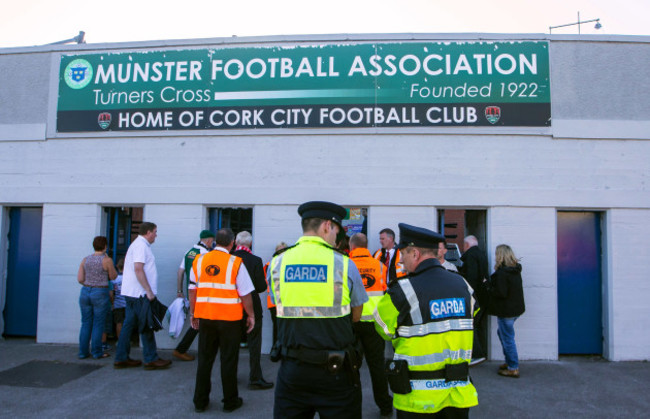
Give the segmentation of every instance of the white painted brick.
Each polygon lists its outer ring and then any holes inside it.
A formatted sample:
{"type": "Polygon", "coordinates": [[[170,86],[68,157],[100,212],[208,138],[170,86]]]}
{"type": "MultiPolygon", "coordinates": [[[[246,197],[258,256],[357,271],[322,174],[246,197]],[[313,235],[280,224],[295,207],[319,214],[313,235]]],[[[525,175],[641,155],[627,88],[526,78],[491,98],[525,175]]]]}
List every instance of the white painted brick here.
{"type": "Polygon", "coordinates": [[[43,218],[41,252],[41,263],[39,287],[39,299],[37,333],[37,342],[68,343],[78,342],[81,319],[78,300],[81,286],[77,281],[77,273],[82,259],[93,253],[92,242],[94,237],[100,234],[100,206],[93,204],[77,205],[47,204],[43,206],[43,218]]]}
{"type": "Polygon", "coordinates": [[[609,244],[607,257],[607,286],[609,290],[607,302],[611,319],[610,329],[609,358],[616,361],[629,360],[650,360],[650,336],[645,325],[650,316],[650,306],[648,302],[650,295],[650,281],[647,276],[650,271],[650,252],[648,242],[650,235],[650,210],[618,209],[609,211],[607,231],[609,244]]]}
{"type": "MultiPolygon", "coordinates": [[[[493,207],[488,210],[488,257],[490,272],[494,271],[494,252],[498,244],[508,244],[521,260],[526,311],[515,324],[516,340],[520,359],[557,359],[557,313],[556,222],[556,209],[545,208],[493,207]]],[[[494,359],[503,359],[501,346],[496,333],[496,318],[491,316],[490,356],[494,359]]]]}

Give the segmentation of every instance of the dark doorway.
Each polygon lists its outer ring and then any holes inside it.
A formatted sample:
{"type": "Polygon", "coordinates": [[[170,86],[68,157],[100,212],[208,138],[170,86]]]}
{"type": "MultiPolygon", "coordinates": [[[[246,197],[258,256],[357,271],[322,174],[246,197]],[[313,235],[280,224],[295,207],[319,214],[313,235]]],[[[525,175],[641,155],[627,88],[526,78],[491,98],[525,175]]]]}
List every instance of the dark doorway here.
{"type": "Polygon", "coordinates": [[[41,239],[42,223],[42,208],[22,207],[9,209],[8,257],[5,306],[3,311],[5,326],[3,334],[7,336],[36,336],[37,328],[38,298],[40,270],[41,239]]]}
{"type": "Polygon", "coordinates": [[[143,220],[143,208],[137,207],[104,207],[105,218],[106,222],[105,234],[108,240],[108,255],[113,259],[114,263],[125,256],[129,246],[134,239],[137,238],[139,227],[143,220]]]}
{"type": "Polygon", "coordinates": [[[252,225],[252,220],[253,212],[252,208],[209,208],[209,227],[210,231],[215,232],[222,228],[231,228],[236,236],[240,231],[249,231],[253,236],[252,225]]]}
{"type": "Polygon", "coordinates": [[[558,324],[558,334],[559,354],[602,354],[603,331],[602,322],[601,219],[599,212],[562,212],[557,214],[558,324]]]}
{"type": "Polygon", "coordinates": [[[439,232],[444,235],[448,244],[448,251],[444,258],[455,264],[459,263],[458,259],[463,252],[463,245],[465,237],[473,234],[477,239],[480,247],[483,251],[487,252],[487,231],[486,222],[487,214],[486,210],[452,209],[438,209],[438,218],[439,232]]]}

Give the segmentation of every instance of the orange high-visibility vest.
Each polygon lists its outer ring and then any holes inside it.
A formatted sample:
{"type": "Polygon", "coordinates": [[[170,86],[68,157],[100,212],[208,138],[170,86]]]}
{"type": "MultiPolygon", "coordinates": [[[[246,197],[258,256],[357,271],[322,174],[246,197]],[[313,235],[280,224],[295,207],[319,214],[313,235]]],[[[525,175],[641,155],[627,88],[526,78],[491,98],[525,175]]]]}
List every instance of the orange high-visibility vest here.
{"type": "Polygon", "coordinates": [[[356,265],[363,280],[364,286],[369,298],[368,302],[364,303],[361,320],[364,321],[373,321],[372,315],[377,304],[384,294],[387,287],[387,269],[385,265],[372,257],[368,249],[364,248],[358,248],[350,251],[350,258],[356,265]]]}
{"type": "MultiPolygon", "coordinates": [[[[277,306],[272,302],[270,295],[271,295],[269,286],[267,281],[267,308],[273,308],[277,306]]],[[[266,279],[267,272],[270,262],[269,260],[264,266],[264,273],[266,279]]]]}
{"type": "MultiPolygon", "coordinates": [[[[401,278],[406,277],[407,273],[401,261],[401,253],[399,249],[395,249],[395,251],[391,260],[390,263],[388,275],[388,280],[392,280],[401,278]],[[394,267],[395,269],[396,278],[391,278],[391,267],[394,267]]],[[[378,249],[373,256],[376,259],[381,261],[382,249],[378,249]]]]}
{"type": "Polygon", "coordinates": [[[243,259],[219,250],[214,250],[195,258],[192,268],[197,282],[196,301],[194,317],[202,319],[236,321],[243,319],[243,306],[236,287],[236,279],[243,259]]]}

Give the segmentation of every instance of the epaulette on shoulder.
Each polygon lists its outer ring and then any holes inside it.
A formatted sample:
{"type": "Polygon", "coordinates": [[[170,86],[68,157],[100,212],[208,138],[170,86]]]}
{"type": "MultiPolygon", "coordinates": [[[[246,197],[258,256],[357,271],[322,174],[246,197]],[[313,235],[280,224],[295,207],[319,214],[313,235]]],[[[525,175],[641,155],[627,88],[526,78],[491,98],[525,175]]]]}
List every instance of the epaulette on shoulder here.
{"type": "Polygon", "coordinates": [[[291,249],[297,246],[297,244],[294,244],[294,245],[280,249],[274,253],[272,257],[278,256],[279,255],[290,249],[291,249]]]}

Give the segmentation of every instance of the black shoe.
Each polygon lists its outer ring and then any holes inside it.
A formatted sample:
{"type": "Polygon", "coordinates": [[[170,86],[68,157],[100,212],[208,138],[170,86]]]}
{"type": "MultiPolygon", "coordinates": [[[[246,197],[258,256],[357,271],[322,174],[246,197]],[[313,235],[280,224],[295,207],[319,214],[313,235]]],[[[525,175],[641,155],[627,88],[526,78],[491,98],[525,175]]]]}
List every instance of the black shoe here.
{"type": "Polygon", "coordinates": [[[264,379],[260,379],[260,380],[248,383],[248,389],[253,390],[263,390],[270,389],[274,387],[274,384],[270,382],[266,382],[264,379]]]}
{"type": "Polygon", "coordinates": [[[239,408],[243,405],[243,399],[240,397],[238,397],[235,403],[231,404],[226,404],[224,403],[223,411],[228,413],[234,411],[239,408]]]}
{"type": "Polygon", "coordinates": [[[384,409],[380,409],[380,416],[383,417],[392,417],[393,415],[393,409],[391,406],[390,408],[384,409]]]}
{"type": "Polygon", "coordinates": [[[201,407],[195,406],[195,412],[200,413],[204,413],[207,408],[209,404],[209,403],[204,406],[201,407]]]}

